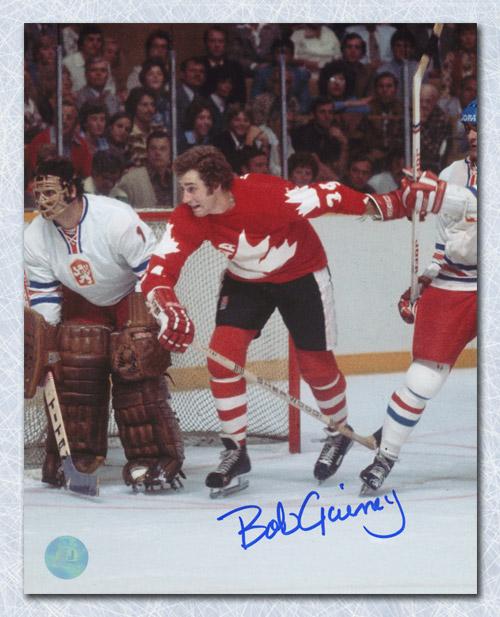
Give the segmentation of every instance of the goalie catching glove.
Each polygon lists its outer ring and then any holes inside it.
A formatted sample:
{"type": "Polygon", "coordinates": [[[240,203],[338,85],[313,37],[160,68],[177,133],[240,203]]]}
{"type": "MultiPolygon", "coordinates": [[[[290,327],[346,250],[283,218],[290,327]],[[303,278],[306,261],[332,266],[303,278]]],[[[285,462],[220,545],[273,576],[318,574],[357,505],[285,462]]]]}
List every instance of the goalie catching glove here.
{"type": "Polygon", "coordinates": [[[163,347],[170,351],[181,353],[185,352],[189,345],[193,342],[195,330],[194,325],[187,313],[185,308],[181,305],[174,291],[171,287],[156,287],[147,294],[147,303],[150,311],[157,321],[160,327],[158,338],[163,347]]]}
{"type": "Polygon", "coordinates": [[[401,317],[407,324],[413,324],[415,320],[417,308],[418,300],[421,296],[424,290],[429,286],[432,281],[432,278],[427,276],[421,275],[418,280],[419,286],[417,301],[416,299],[412,304],[411,299],[411,288],[409,288],[402,294],[398,303],[398,309],[401,317]]]}

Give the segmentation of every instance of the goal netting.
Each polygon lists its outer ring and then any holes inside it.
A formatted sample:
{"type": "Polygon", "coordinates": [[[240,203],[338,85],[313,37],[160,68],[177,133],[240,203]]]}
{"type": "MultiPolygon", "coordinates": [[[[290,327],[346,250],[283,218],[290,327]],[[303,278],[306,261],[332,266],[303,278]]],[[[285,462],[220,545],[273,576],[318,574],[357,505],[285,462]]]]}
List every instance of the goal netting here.
{"type": "MultiPolygon", "coordinates": [[[[212,442],[217,436],[220,429],[212,397],[208,385],[208,376],[205,357],[193,349],[189,349],[185,354],[173,354],[173,366],[169,371],[173,380],[168,382],[172,397],[171,404],[180,419],[181,428],[187,438],[197,443],[212,442]]],[[[208,344],[215,322],[215,312],[219,286],[226,259],[206,242],[186,262],[176,289],[179,298],[185,305],[195,324],[198,339],[204,344],[208,344]]],[[[289,389],[288,334],[277,311],[265,327],[261,336],[252,343],[249,352],[247,366],[250,370],[268,380],[279,382],[284,389],[289,389]]],[[[289,410],[286,404],[256,385],[248,385],[249,413],[248,433],[250,438],[289,440],[289,410]]],[[[43,394],[40,389],[32,400],[25,400],[24,427],[25,467],[38,467],[43,459],[43,450],[47,427],[43,404],[43,394]]],[[[153,229],[156,236],[160,239],[169,216],[168,211],[140,211],[141,218],[153,229]]],[[[117,428],[110,408],[109,437],[117,436],[117,428]]]]}

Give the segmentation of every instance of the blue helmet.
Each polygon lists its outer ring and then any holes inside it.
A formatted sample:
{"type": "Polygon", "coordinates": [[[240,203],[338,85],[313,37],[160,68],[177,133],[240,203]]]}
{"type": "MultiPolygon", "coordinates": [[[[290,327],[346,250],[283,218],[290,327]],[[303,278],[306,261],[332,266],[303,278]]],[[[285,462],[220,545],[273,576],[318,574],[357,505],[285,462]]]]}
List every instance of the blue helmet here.
{"type": "Polygon", "coordinates": [[[477,100],[475,99],[468,104],[464,109],[462,113],[461,120],[462,124],[471,124],[477,126],[477,100]]]}

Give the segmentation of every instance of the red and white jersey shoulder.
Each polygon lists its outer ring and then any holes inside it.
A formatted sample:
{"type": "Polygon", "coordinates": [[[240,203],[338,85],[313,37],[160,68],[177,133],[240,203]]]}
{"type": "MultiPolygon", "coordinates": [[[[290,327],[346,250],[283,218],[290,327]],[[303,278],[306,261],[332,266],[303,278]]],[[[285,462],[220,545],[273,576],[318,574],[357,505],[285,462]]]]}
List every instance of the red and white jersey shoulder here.
{"type": "Polygon", "coordinates": [[[436,219],[437,236],[433,261],[428,270],[435,275],[432,285],[440,288],[461,291],[477,290],[477,166],[467,158],[463,160],[455,161],[441,172],[440,178],[448,183],[444,202],[441,210],[436,219]]]}
{"type": "Polygon", "coordinates": [[[62,286],[67,287],[97,306],[109,306],[116,303],[133,290],[139,279],[145,272],[156,242],[153,232],[129,205],[111,198],[84,194],[83,199],[83,212],[79,223],[72,231],[65,230],[54,222],[37,216],[26,229],[24,241],[25,265],[30,303],[32,307],[43,315],[51,323],[59,322],[62,297],[62,286]]]}
{"type": "Polygon", "coordinates": [[[327,213],[352,214],[364,214],[366,207],[366,196],[336,182],[330,182],[297,188],[291,183],[275,176],[254,174],[235,179],[231,189],[235,202],[233,207],[225,213],[196,218],[187,204],[182,204],[175,209],[162,239],[156,248],[142,286],[146,293],[160,284],[175,285],[185,260],[206,240],[227,257],[229,274],[238,280],[279,283],[292,280],[325,267],[327,260],[322,244],[308,219],[327,213]]]}

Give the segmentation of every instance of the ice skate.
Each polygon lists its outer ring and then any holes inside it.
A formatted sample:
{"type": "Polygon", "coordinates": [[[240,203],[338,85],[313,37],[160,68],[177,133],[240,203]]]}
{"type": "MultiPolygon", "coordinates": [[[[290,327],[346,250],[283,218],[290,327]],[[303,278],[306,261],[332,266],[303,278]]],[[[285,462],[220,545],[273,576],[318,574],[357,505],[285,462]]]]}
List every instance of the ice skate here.
{"type": "MultiPolygon", "coordinates": [[[[338,432],[326,428],[327,438],[314,468],[314,476],[320,483],[334,475],[342,463],[345,456],[352,446],[352,440],[338,432]]],[[[346,425],[346,427],[352,430],[350,426],[346,425]]]]}
{"type": "Polygon", "coordinates": [[[383,484],[386,478],[389,474],[394,464],[395,460],[389,458],[379,452],[375,457],[373,463],[360,472],[360,477],[363,482],[360,493],[362,495],[367,494],[371,491],[377,491],[383,484]]]}
{"type": "Polygon", "coordinates": [[[248,487],[249,483],[247,479],[244,479],[240,476],[249,472],[251,468],[250,460],[247,453],[246,446],[240,446],[229,436],[225,436],[221,438],[225,449],[221,454],[221,462],[215,471],[209,473],[205,481],[206,486],[210,488],[210,498],[224,497],[230,494],[241,491],[248,487]]]}

